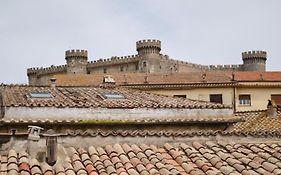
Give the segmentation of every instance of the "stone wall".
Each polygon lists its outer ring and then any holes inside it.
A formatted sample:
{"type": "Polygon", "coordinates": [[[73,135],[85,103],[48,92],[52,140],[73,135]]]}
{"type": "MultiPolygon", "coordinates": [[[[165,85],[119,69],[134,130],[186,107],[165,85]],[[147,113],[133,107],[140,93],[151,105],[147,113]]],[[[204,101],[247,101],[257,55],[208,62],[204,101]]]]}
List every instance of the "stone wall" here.
{"type": "Polygon", "coordinates": [[[29,84],[34,85],[48,85],[51,77],[58,74],[87,74],[104,73],[137,72],[148,73],[159,72],[163,73],[186,72],[194,72],[208,70],[208,71],[213,70],[214,71],[218,70],[223,71],[266,71],[266,51],[250,51],[242,53],[243,64],[233,65],[201,65],[175,59],[171,59],[168,55],[163,55],[160,53],[161,49],[161,41],[157,40],[141,40],[136,43],[136,49],[138,53],[137,55],[121,56],[114,56],[110,58],[100,59],[93,61],[88,61],[87,51],[83,50],[70,50],[65,52],[66,65],[58,66],[53,66],[46,68],[31,68],[27,70],[28,80],[29,78],[29,84]]]}

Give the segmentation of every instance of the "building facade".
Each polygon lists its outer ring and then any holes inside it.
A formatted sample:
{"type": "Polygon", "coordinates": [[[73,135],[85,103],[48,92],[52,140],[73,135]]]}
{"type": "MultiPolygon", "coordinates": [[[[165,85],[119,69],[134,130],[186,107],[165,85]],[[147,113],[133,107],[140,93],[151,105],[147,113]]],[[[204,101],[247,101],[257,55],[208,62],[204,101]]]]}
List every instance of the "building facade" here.
{"type": "Polygon", "coordinates": [[[110,58],[91,61],[88,60],[88,54],[86,50],[69,50],[65,52],[66,65],[54,66],[43,68],[31,68],[27,70],[28,79],[30,85],[48,85],[51,77],[55,75],[74,74],[101,74],[124,73],[165,73],[188,72],[210,71],[214,70],[231,71],[266,71],[266,64],[267,56],[265,51],[255,51],[243,52],[242,55],[243,64],[233,65],[203,65],[186,62],[171,58],[167,55],[160,54],[161,48],[161,41],[157,40],[142,40],[136,42],[137,55],[121,56],[113,56],[110,58]]]}

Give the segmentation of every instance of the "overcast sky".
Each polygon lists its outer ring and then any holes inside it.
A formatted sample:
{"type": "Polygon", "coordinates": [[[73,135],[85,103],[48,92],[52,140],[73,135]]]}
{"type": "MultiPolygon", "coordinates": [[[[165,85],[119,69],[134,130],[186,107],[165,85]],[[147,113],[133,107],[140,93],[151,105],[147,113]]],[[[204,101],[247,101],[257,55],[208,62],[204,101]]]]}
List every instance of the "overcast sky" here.
{"type": "Polygon", "coordinates": [[[264,50],[268,51],[267,70],[273,71],[281,70],[281,0],[274,0],[204,0],[108,0],[50,0],[46,1],[40,0],[0,0],[0,83],[27,83],[26,69],[30,67],[46,67],[65,64],[64,54],[67,49],[88,49],[89,60],[94,60],[100,58],[108,58],[112,56],[122,56],[136,54],[135,41],[142,39],[158,39],[162,41],[162,53],[178,59],[200,64],[242,64],[241,52],[249,50],[264,50]]]}

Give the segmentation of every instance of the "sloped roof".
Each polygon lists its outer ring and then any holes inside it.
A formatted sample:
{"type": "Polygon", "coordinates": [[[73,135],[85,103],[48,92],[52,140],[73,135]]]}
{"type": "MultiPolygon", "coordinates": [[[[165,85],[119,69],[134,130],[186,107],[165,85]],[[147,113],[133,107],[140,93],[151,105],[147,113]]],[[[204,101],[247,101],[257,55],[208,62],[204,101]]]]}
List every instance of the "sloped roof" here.
{"type": "Polygon", "coordinates": [[[279,111],[277,112],[277,116],[273,117],[267,116],[267,115],[266,111],[250,111],[246,112],[239,112],[235,114],[236,116],[240,117],[243,121],[233,124],[232,126],[227,129],[230,131],[237,131],[245,133],[254,132],[261,132],[259,133],[268,132],[272,132],[281,133],[281,112],[279,111]]]}
{"type": "Polygon", "coordinates": [[[104,108],[183,108],[194,109],[198,108],[202,109],[206,109],[229,108],[229,106],[200,101],[192,100],[181,98],[176,98],[167,96],[151,94],[152,93],[143,92],[135,90],[117,87],[116,88],[108,87],[109,88],[101,87],[59,87],[55,88],[39,86],[25,86],[5,86],[3,92],[3,105],[7,107],[16,107],[20,106],[33,107],[59,107],[57,108],[66,107],[84,107],[86,108],[91,107],[95,108],[99,107],[104,108]],[[114,94],[119,94],[124,96],[124,99],[105,99],[101,96],[105,93],[114,94]],[[50,93],[51,98],[34,98],[30,97],[30,93],[35,93],[50,93]]]}
{"type": "MultiPolygon", "coordinates": [[[[263,82],[270,81],[276,81],[280,82],[281,80],[281,72],[277,72],[278,71],[274,72],[234,72],[234,79],[237,81],[265,81],[263,82]]],[[[228,74],[229,77],[232,77],[232,73],[228,72],[225,74],[228,74]]]]}
{"type": "MultiPolygon", "coordinates": [[[[222,72],[212,71],[214,72],[199,72],[177,73],[170,74],[156,73],[118,73],[110,74],[115,81],[116,81],[117,85],[125,85],[136,84],[134,85],[143,84],[183,84],[206,83],[222,83],[231,82],[231,77],[222,72]]],[[[61,86],[85,86],[98,85],[103,82],[103,78],[106,74],[95,74],[93,75],[55,75],[57,84],[61,86]]]]}
{"type": "Polygon", "coordinates": [[[56,164],[52,167],[45,162],[41,163],[36,159],[30,158],[28,154],[22,151],[18,153],[14,150],[10,150],[8,154],[0,156],[1,164],[1,173],[15,174],[19,173],[29,175],[42,174],[47,175],[56,174],[61,175],[65,174],[72,175],[80,174],[101,175],[111,174],[130,175],[168,174],[195,175],[209,175],[224,174],[229,175],[240,174],[247,175],[270,174],[281,174],[281,142],[251,143],[242,143],[208,142],[204,143],[194,142],[190,145],[185,143],[175,145],[167,143],[163,145],[130,144],[125,144],[105,145],[101,147],[96,146],[92,146],[85,148],[77,148],[71,147],[66,149],[67,153],[66,157],[60,157],[56,164]]]}

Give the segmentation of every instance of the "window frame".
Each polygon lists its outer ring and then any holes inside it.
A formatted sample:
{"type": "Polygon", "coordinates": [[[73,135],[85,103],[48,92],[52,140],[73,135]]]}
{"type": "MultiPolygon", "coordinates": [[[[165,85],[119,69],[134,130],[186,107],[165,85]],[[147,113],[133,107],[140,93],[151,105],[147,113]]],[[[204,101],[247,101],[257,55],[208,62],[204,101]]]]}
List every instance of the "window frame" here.
{"type": "Polygon", "coordinates": [[[223,104],[223,94],[209,94],[209,101],[213,103],[223,104]],[[212,99],[212,95],[214,98],[216,96],[220,96],[220,102],[210,100],[212,99]]]}
{"type": "Polygon", "coordinates": [[[239,94],[238,98],[239,102],[239,105],[244,106],[251,106],[252,104],[251,94],[239,94]],[[248,99],[244,98],[242,100],[242,97],[248,97],[246,96],[250,97],[248,99]]]}

